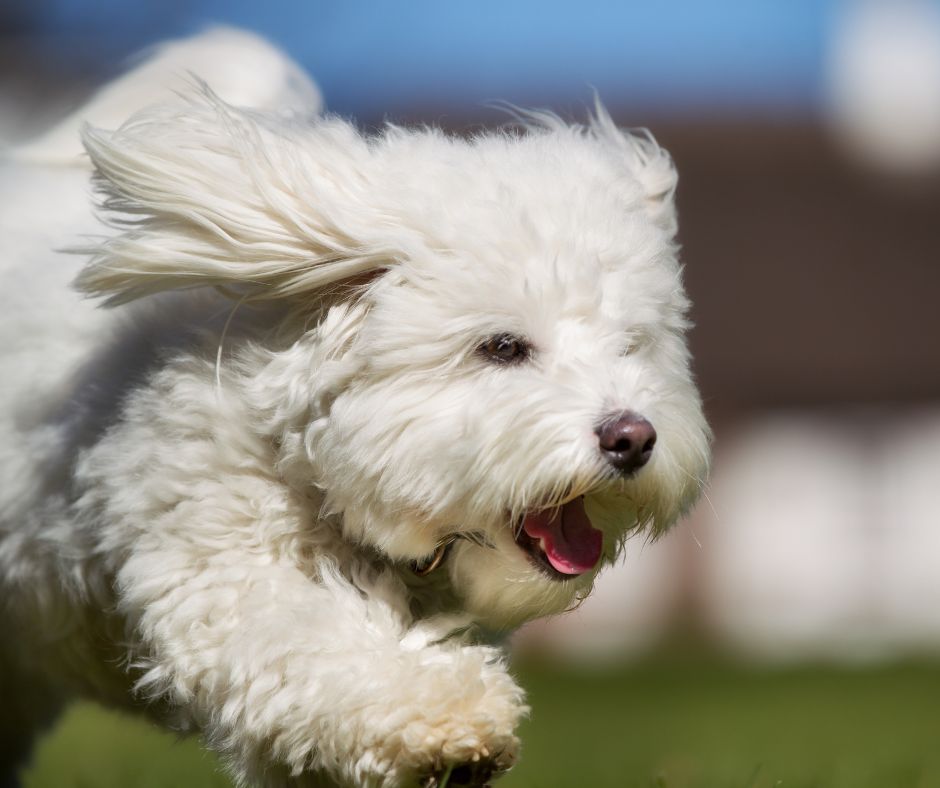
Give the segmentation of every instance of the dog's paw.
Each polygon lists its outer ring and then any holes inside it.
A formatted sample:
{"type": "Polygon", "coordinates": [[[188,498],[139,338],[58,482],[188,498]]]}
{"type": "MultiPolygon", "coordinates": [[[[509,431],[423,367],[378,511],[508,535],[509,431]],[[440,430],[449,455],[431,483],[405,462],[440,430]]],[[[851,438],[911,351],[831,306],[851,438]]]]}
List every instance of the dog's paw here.
{"type": "Polygon", "coordinates": [[[528,711],[522,692],[492,650],[476,647],[415,653],[413,666],[406,659],[402,677],[386,678],[389,690],[375,703],[363,708],[357,722],[356,750],[336,760],[352,765],[348,781],[357,785],[380,785],[384,788],[431,788],[483,786],[511,767],[517,758],[520,743],[515,733],[520,720],[528,711]]]}
{"type": "Polygon", "coordinates": [[[487,788],[493,780],[505,773],[513,764],[515,756],[510,759],[501,755],[493,757],[477,757],[477,759],[457,764],[451,764],[423,777],[419,782],[420,788],[487,788]]]}
{"type": "Polygon", "coordinates": [[[386,780],[388,785],[428,788],[483,788],[513,766],[518,756],[520,742],[514,731],[523,709],[507,704],[501,708],[498,703],[490,707],[470,710],[451,716],[441,715],[413,718],[394,735],[383,740],[383,753],[374,762],[390,764],[386,780]]]}
{"type": "Polygon", "coordinates": [[[482,788],[512,767],[517,759],[519,748],[519,740],[509,728],[499,729],[493,726],[493,719],[480,720],[478,726],[466,720],[453,727],[445,725],[427,734],[421,747],[411,751],[411,758],[418,757],[423,763],[413,763],[410,770],[417,776],[417,784],[423,788],[482,788]]]}

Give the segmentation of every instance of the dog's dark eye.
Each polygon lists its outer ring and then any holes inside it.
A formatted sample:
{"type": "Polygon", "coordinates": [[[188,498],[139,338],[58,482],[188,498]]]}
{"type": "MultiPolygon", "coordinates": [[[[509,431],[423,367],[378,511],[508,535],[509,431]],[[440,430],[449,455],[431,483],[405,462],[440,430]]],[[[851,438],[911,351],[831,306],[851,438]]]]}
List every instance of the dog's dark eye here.
{"type": "Polygon", "coordinates": [[[522,362],[528,358],[532,348],[525,340],[511,334],[498,334],[485,341],[478,349],[481,354],[489,360],[502,364],[510,364],[522,362]]]}

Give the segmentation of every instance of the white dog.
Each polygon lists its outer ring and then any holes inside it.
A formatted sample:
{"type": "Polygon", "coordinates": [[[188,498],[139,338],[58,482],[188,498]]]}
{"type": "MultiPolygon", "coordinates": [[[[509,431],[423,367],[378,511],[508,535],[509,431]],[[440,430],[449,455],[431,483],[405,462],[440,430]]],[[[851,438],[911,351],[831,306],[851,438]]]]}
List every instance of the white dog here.
{"type": "Polygon", "coordinates": [[[599,569],[615,560],[627,534],[669,527],[695,499],[706,471],[709,439],[684,340],[687,307],[675,242],[674,168],[652,139],[618,131],[600,105],[587,126],[569,125],[550,114],[525,114],[520,129],[459,139],[432,129],[388,128],[369,136],[339,118],[317,115],[317,91],[284,56],[247,34],[217,31],[165,48],[44,138],[6,157],[0,196],[2,382],[0,464],[0,750],[9,772],[35,732],[71,694],[142,709],[171,728],[200,731],[240,784],[389,786],[484,783],[514,762],[524,695],[485,636],[564,609],[588,593],[599,569]],[[102,214],[114,229],[102,240],[87,191],[90,157],[102,214]],[[187,70],[207,80],[179,94],[187,70]],[[82,245],[91,260],[53,250],[82,245]]]}

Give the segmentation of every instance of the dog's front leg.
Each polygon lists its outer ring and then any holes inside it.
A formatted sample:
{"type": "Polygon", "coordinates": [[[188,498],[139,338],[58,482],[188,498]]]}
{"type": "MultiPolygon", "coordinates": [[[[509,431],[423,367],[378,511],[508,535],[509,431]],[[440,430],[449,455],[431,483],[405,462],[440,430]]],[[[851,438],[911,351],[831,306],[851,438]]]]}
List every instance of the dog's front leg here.
{"type": "MultiPolygon", "coordinates": [[[[435,785],[450,771],[450,785],[483,785],[493,773],[511,766],[518,744],[513,731],[524,709],[521,693],[494,649],[441,640],[447,627],[411,621],[403,587],[392,572],[360,567],[341,573],[329,558],[305,562],[285,541],[281,555],[257,540],[221,550],[234,531],[225,528],[215,512],[193,525],[161,523],[136,545],[119,575],[123,607],[137,620],[144,654],[140,691],[159,693],[203,731],[209,743],[223,754],[237,779],[252,784],[276,785],[297,783],[376,786],[435,785]]],[[[244,533],[270,533],[270,523],[261,523],[244,533]]],[[[177,506],[172,518],[190,508],[177,506]]]]}

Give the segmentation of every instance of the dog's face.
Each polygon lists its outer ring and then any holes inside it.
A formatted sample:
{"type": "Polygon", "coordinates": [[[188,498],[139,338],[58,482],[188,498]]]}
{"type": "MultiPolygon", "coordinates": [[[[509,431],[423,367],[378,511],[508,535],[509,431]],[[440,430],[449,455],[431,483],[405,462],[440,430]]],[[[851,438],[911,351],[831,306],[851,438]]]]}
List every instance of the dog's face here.
{"type": "MultiPolygon", "coordinates": [[[[589,128],[573,128],[547,117],[527,133],[456,141],[433,132],[392,130],[369,144],[336,120],[318,149],[307,134],[253,127],[266,141],[265,155],[279,180],[259,184],[257,171],[240,189],[284,211],[265,190],[280,191],[291,177],[291,212],[319,217],[315,235],[291,214],[292,243],[324,246],[322,235],[343,236],[318,269],[316,288],[329,287],[353,273],[369,280],[350,291],[292,351],[291,399],[301,383],[310,389],[310,401],[288,420],[303,439],[281,443],[326,495],[327,508],[341,515],[346,536],[400,561],[424,563],[449,544],[442,566],[469,611],[486,624],[501,628],[566,608],[588,591],[599,568],[615,558],[627,533],[645,525],[663,531],[695,500],[707,469],[708,431],[690,372],[685,340],[687,305],[674,243],[673,171],[667,157],[650,141],[620,134],[601,111],[589,128]],[[281,167],[310,161],[310,171],[301,180],[281,167]],[[329,205],[303,205],[305,189],[311,201],[329,199],[329,205]]],[[[103,154],[117,145],[92,138],[89,150],[116,193],[126,199],[103,154]]],[[[137,285],[90,282],[91,290],[130,293],[137,285]]],[[[123,253],[119,245],[110,248],[100,268],[123,253]]],[[[215,270],[203,274],[208,283],[227,279],[215,270]]],[[[243,215],[225,232],[245,231],[243,215]]],[[[234,274],[236,284],[265,279],[234,274]]],[[[153,232],[166,232],[154,210],[153,232]]],[[[278,399],[277,385],[268,382],[272,402],[278,399]]],[[[202,244],[219,240],[195,233],[202,244]]]]}
{"type": "Polygon", "coordinates": [[[614,559],[626,533],[640,525],[668,526],[696,495],[705,472],[707,432],[689,370],[684,338],[686,304],[668,222],[658,221],[645,193],[618,161],[571,146],[572,138],[546,135],[447,147],[449,158],[416,163],[417,175],[401,169],[395,221],[433,239],[375,280],[363,297],[368,304],[346,353],[358,368],[334,400],[316,443],[317,474],[350,535],[402,560],[423,560],[457,535],[439,571],[447,571],[469,608],[489,624],[501,626],[564,609],[589,588],[600,566],[614,559]]]}

